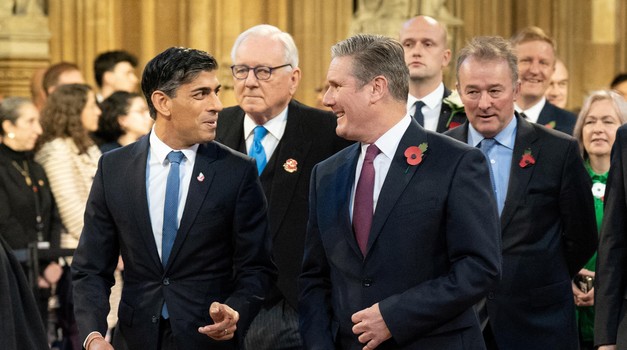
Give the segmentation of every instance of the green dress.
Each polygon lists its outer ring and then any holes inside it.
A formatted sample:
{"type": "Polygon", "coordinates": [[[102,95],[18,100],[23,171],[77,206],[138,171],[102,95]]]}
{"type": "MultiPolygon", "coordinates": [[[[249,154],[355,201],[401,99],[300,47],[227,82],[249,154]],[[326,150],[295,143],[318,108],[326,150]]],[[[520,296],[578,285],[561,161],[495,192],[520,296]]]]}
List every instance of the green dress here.
{"type": "MultiPolygon", "coordinates": [[[[596,219],[598,231],[600,232],[603,215],[604,197],[605,187],[608,176],[608,172],[601,174],[596,174],[590,166],[589,161],[586,159],[585,166],[592,180],[592,191],[594,199],[596,219]]],[[[583,341],[588,342],[592,342],[594,338],[593,332],[594,328],[594,307],[577,307],[578,321],[580,336],[583,341]]],[[[597,254],[595,253],[584,267],[586,269],[590,271],[595,271],[595,267],[597,254]]]]}

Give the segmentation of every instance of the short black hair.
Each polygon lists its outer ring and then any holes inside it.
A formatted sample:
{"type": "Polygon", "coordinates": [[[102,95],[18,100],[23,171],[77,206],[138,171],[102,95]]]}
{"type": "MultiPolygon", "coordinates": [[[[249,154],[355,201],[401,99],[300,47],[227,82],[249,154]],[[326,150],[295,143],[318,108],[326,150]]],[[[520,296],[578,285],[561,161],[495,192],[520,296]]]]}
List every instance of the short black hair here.
{"type": "Polygon", "coordinates": [[[627,73],[619,73],[619,74],[615,76],[610,85],[611,90],[612,89],[615,89],[616,87],[617,86],[625,81],[627,81],[627,73]]]}
{"type": "Polygon", "coordinates": [[[151,99],[152,93],[158,90],[170,97],[175,97],[179,87],[192,81],[203,71],[212,71],[218,69],[218,64],[215,58],[206,52],[195,49],[179,47],[171,47],[156,56],[146,64],[142,76],[141,87],[152,117],[154,120],[156,117],[156,110],[151,99]]]}
{"type": "Polygon", "coordinates": [[[110,51],[102,53],[95,58],[94,63],[94,74],[97,85],[101,88],[102,86],[103,75],[107,72],[113,70],[117,64],[122,62],[126,62],[130,63],[132,67],[136,67],[138,63],[137,57],[126,51],[119,50],[117,51],[110,51]]]}
{"type": "Polygon", "coordinates": [[[94,133],[99,144],[118,141],[116,140],[125,133],[119,123],[118,118],[128,114],[132,103],[133,99],[138,98],[143,98],[143,96],[137,93],[131,93],[124,91],[116,91],[99,104],[102,113],[98,121],[98,130],[94,133]]]}

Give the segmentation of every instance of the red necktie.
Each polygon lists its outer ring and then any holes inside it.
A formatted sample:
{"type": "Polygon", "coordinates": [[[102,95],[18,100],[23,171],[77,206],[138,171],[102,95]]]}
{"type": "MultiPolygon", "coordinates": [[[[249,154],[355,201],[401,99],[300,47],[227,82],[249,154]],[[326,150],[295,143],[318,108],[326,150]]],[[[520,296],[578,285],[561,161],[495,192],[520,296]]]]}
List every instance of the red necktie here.
{"type": "Polygon", "coordinates": [[[353,228],[358,245],[363,255],[365,256],[374,211],[373,206],[373,199],[375,172],[373,162],[375,158],[380,152],[375,144],[371,144],[367,149],[363,165],[355,193],[353,213],[353,228]]]}

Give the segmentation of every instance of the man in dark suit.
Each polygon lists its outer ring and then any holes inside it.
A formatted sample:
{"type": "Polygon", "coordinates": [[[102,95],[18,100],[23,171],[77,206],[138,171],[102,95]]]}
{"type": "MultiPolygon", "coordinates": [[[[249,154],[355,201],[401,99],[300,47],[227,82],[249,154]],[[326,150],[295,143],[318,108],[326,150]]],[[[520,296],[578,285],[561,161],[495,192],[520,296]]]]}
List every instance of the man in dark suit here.
{"type": "Polygon", "coordinates": [[[297,298],[298,294],[296,281],[300,272],[307,219],[309,181],[313,166],[350,144],[335,134],[337,124],[333,114],[308,107],[292,99],[300,80],[300,70],[298,66],[298,51],[291,36],[270,25],[260,25],[248,29],[237,38],[232,52],[235,95],[240,105],[222,110],[216,140],[241,152],[249,154],[254,147],[254,127],[263,125],[268,131],[262,142],[267,165],[260,171],[260,179],[268,201],[269,231],[273,239],[272,254],[278,269],[278,279],[272,294],[250,328],[246,339],[247,349],[263,350],[302,349],[302,342],[298,333],[297,298]],[[276,67],[287,63],[291,66],[273,69],[266,80],[263,74],[263,67],[276,67]]]}
{"type": "Polygon", "coordinates": [[[627,202],[625,190],[627,167],[627,126],[623,126],[618,129],[612,151],[612,160],[605,193],[605,209],[600,237],[595,278],[595,317],[594,326],[595,343],[599,350],[609,350],[624,349],[627,345],[627,319],[625,315],[626,310],[627,280],[627,202]]]}
{"type": "Polygon", "coordinates": [[[503,253],[503,273],[500,283],[487,293],[483,304],[478,306],[488,349],[578,349],[578,339],[571,286],[571,279],[593,254],[597,241],[595,214],[590,181],[579,154],[578,144],[573,138],[526,121],[514,112],[514,101],[518,98],[520,86],[517,74],[517,58],[508,41],[499,37],[476,37],[461,51],[457,63],[458,90],[464,104],[469,122],[446,133],[451,137],[482,149],[488,158],[500,216],[503,253]]]}
{"type": "Polygon", "coordinates": [[[202,51],[183,48],[170,48],[155,57],[147,65],[142,76],[142,88],[155,122],[154,130],[136,143],[107,154],[101,158],[87,205],[84,228],[73,262],[75,312],[79,330],[87,350],[112,348],[102,339],[109,307],[108,298],[120,252],[125,266],[125,278],[119,310],[119,321],[113,344],[120,348],[153,350],[162,349],[236,349],[238,344],[233,338],[245,330],[263,301],[275,272],[269,253],[270,240],[267,234],[266,204],[253,160],[213,141],[219,112],[223,108],[218,97],[217,63],[213,57],[202,51]]]}
{"type": "Polygon", "coordinates": [[[498,218],[485,159],[480,151],[423,128],[407,113],[405,103],[408,90],[408,69],[404,63],[402,46],[392,39],[381,36],[356,35],[332,47],[332,60],[327,77],[330,87],[324,97],[324,103],[332,108],[338,119],[337,135],[358,142],[317,165],[313,170],[310,197],[310,210],[302,273],[299,279],[300,295],[299,303],[300,327],[306,349],[484,349],[484,342],[473,306],[500,277],[500,241],[498,235],[498,218]]]}
{"type": "Polygon", "coordinates": [[[403,46],[405,55],[405,62],[409,70],[409,93],[407,103],[407,110],[425,129],[441,133],[460,125],[466,120],[463,108],[455,92],[451,97],[451,91],[443,85],[443,69],[448,66],[451,59],[451,51],[448,47],[446,27],[438,22],[434,18],[426,16],[417,16],[404,23],[400,31],[400,41],[403,46]],[[417,102],[421,108],[417,110],[417,102]]]}
{"type": "Polygon", "coordinates": [[[554,41],[539,27],[527,27],[516,34],[511,40],[518,58],[518,73],[521,82],[519,97],[516,101],[516,111],[529,121],[572,135],[577,116],[563,109],[559,108],[547,101],[545,94],[550,85],[556,62],[554,41]]]}

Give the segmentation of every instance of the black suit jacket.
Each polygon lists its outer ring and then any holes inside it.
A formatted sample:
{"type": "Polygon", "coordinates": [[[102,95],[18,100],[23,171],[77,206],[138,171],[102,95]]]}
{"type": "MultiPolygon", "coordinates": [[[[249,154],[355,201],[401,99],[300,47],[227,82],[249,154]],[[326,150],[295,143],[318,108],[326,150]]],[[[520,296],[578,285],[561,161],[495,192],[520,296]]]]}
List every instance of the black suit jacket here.
{"type": "Polygon", "coordinates": [[[547,100],[539,115],[537,123],[538,124],[557,130],[572,136],[577,117],[575,114],[566,110],[560,108],[552,104],[547,100]]]}
{"type": "MultiPolygon", "coordinates": [[[[280,292],[293,307],[297,308],[297,278],[300,273],[308,209],[308,195],[310,175],[314,165],[346,147],[350,143],[336,135],[335,129],[337,125],[336,118],[332,113],[312,108],[293,100],[289,103],[286,129],[277,147],[260,177],[268,201],[269,231],[273,240],[272,251],[278,270],[277,286],[280,292]],[[295,168],[286,167],[286,162],[291,159],[296,161],[295,168]]],[[[233,149],[246,153],[243,125],[245,113],[239,106],[227,108],[220,112],[216,140],[233,149]]]]}
{"type": "Polygon", "coordinates": [[[107,330],[106,318],[109,308],[109,295],[118,256],[121,252],[125,267],[124,285],[118,313],[119,321],[116,341],[126,344],[129,349],[156,350],[160,316],[163,303],[167,302],[173,334],[179,349],[232,349],[237,346],[236,341],[217,342],[198,332],[198,327],[212,323],[208,313],[209,305],[215,301],[225,303],[239,312],[238,335],[245,331],[258,310],[269,288],[275,269],[269,256],[270,240],[267,234],[266,203],[256,172],[254,161],[214,142],[199,145],[184,211],[167,266],[163,267],[159,257],[152,230],[146,192],[146,163],[149,150],[149,139],[147,135],[135,143],[107,153],[101,157],[86,208],[84,228],[72,264],[74,287],[75,314],[82,340],[94,329],[103,333],[107,330]],[[204,174],[204,180],[199,180],[200,173],[204,174]]]}
{"type": "MultiPolygon", "coordinates": [[[[440,115],[436,131],[439,133],[443,133],[460,125],[464,123],[467,119],[465,113],[463,109],[459,111],[454,111],[452,107],[448,104],[443,102],[441,108],[440,115]]],[[[453,92],[445,87],[444,95],[443,96],[443,100],[449,96],[453,92]]]]}
{"type": "Polygon", "coordinates": [[[499,278],[501,265],[498,215],[485,159],[480,151],[436,133],[427,131],[412,120],[396,151],[381,191],[374,215],[365,258],[358,247],[351,224],[350,205],[360,144],[349,147],[316,166],[313,171],[310,198],[310,211],[303,268],[300,278],[300,329],[306,349],[363,349],[352,329],[351,314],[377,303],[392,337],[376,349],[485,349],[477,317],[472,307],[499,278]],[[403,152],[410,146],[416,146],[427,142],[428,149],[419,165],[409,166],[403,152]]]}
{"type": "MultiPolygon", "coordinates": [[[[507,195],[501,217],[501,224],[503,248],[503,273],[501,283],[487,294],[487,305],[490,322],[499,349],[578,349],[578,337],[570,279],[580,270],[593,254],[597,243],[596,224],[590,179],[580,158],[578,144],[574,139],[563,134],[528,122],[516,114],[518,122],[507,195]],[[526,167],[519,166],[522,156],[527,149],[531,151],[536,163],[526,167]]],[[[467,143],[468,123],[446,134],[467,143]]]]}
{"type": "Polygon", "coordinates": [[[622,126],[618,130],[615,142],[613,146],[611,165],[605,195],[605,209],[600,237],[595,279],[595,345],[601,345],[616,344],[618,349],[625,349],[627,345],[627,319],[625,315],[627,311],[627,200],[626,192],[627,156],[627,126],[622,126]]]}

